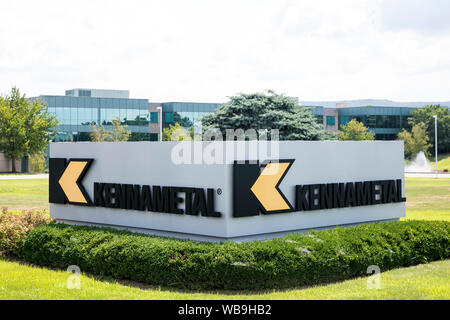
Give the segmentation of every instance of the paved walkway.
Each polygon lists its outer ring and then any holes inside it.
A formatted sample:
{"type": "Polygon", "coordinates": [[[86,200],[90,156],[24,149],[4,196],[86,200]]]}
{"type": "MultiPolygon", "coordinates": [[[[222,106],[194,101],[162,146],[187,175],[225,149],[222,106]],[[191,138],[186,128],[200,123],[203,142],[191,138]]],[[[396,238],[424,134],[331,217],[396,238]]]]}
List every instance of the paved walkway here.
{"type": "Polygon", "coordinates": [[[48,174],[40,174],[28,175],[18,174],[16,175],[10,174],[8,175],[0,175],[0,180],[11,180],[30,179],[48,179],[48,174]]]}

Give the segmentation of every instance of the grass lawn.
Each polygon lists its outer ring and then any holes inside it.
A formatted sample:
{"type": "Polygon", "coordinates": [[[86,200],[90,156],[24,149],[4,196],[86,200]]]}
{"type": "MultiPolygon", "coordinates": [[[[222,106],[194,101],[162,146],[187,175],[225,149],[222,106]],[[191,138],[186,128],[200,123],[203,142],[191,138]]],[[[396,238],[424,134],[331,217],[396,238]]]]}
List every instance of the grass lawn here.
{"type": "Polygon", "coordinates": [[[70,274],[63,271],[55,271],[33,266],[25,265],[14,262],[0,260],[0,299],[190,299],[208,300],[245,299],[360,299],[450,299],[449,279],[450,275],[450,260],[435,262],[430,264],[392,270],[381,274],[380,283],[381,289],[367,289],[367,278],[359,278],[338,283],[297,290],[277,291],[256,294],[192,293],[187,293],[158,289],[160,288],[143,289],[114,281],[101,281],[89,276],[81,275],[81,290],[68,290],[67,281],[70,274]]]}
{"type": "MultiPolygon", "coordinates": [[[[442,171],[446,169],[450,171],[450,154],[448,153],[446,154],[438,154],[438,170],[440,170],[442,171]]],[[[435,168],[435,159],[433,156],[433,158],[429,160],[430,164],[434,170],[435,168]]]]}
{"type": "Polygon", "coordinates": [[[406,219],[435,220],[443,220],[450,221],[450,179],[418,178],[406,178],[406,195],[407,199],[406,210],[406,219]]]}
{"type": "Polygon", "coordinates": [[[0,207],[7,207],[12,210],[17,209],[42,208],[49,209],[48,198],[48,179],[20,179],[18,180],[0,180],[0,207]]]}
{"type": "MultiPolygon", "coordinates": [[[[412,267],[393,270],[383,273],[381,277],[381,290],[371,290],[367,289],[367,278],[360,278],[322,286],[292,290],[263,293],[202,293],[182,292],[150,287],[138,287],[133,283],[111,281],[82,274],[81,279],[81,290],[68,290],[66,284],[69,274],[63,271],[56,271],[22,264],[12,261],[0,260],[0,299],[197,299],[204,300],[218,299],[222,300],[229,299],[450,299],[450,260],[412,267]]],[[[407,219],[442,220],[450,221],[450,179],[406,178],[407,219]]],[[[48,180],[35,180],[0,180],[0,206],[6,206],[15,210],[33,207],[48,208],[48,180]]]]}
{"type": "Polygon", "coordinates": [[[446,170],[450,171],[450,155],[447,155],[447,157],[441,160],[438,160],[438,169],[444,171],[442,170],[448,169],[446,170]]]}

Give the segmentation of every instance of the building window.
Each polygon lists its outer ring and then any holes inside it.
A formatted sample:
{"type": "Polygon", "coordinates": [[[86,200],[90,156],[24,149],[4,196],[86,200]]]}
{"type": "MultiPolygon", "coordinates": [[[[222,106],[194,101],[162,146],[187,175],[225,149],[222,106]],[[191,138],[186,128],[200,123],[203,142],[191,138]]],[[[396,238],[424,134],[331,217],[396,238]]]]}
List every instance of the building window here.
{"type": "Polygon", "coordinates": [[[400,128],[400,116],[379,115],[378,115],[376,117],[376,127],[379,128],[400,128]]]}
{"type": "Polygon", "coordinates": [[[91,97],[91,91],[89,90],[79,90],[79,96],[82,97],[91,97]]]}
{"type": "Polygon", "coordinates": [[[150,122],[153,123],[158,123],[158,112],[151,112],[150,115],[150,122]]]}
{"type": "Polygon", "coordinates": [[[168,123],[173,123],[174,121],[174,114],[170,112],[166,112],[168,113],[165,113],[165,122],[168,123]]]}
{"type": "Polygon", "coordinates": [[[329,126],[335,126],[335,117],[333,116],[327,116],[326,119],[326,125],[329,126]]]}
{"type": "Polygon", "coordinates": [[[319,124],[323,126],[323,115],[315,115],[314,117],[316,118],[316,122],[319,124]]]}
{"type": "Polygon", "coordinates": [[[341,116],[340,119],[340,125],[345,125],[349,123],[350,119],[348,116],[341,116]]]}

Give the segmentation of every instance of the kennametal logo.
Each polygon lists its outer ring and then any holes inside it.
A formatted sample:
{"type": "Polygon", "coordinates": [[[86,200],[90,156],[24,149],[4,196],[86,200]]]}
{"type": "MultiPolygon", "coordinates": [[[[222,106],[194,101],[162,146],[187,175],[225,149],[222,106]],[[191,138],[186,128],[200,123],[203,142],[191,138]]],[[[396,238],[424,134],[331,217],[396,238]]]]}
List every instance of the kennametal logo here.
{"type": "MultiPolygon", "coordinates": [[[[259,161],[241,163],[236,161],[233,165],[233,218],[257,216],[261,214],[274,214],[364,206],[403,202],[407,201],[402,195],[402,179],[299,185],[295,185],[295,205],[290,203],[279,187],[295,160],[294,159],[266,161],[261,166],[259,161]]],[[[185,215],[211,217],[218,218],[223,214],[215,210],[216,189],[208,188],[146,185],[94,182],[93,201],[81,183],[94,159],[72,159],[68,161],[62,158],[50,158],[50,188],[49,199],[50,203],[90,206],[129,210],[133,210],[185,215]]]]}
{"type": "Polygon", "coordinates": [[[233,176],[233,213],[234,217],[245,217],[263,214],[271,214],[343,208],[374,205],[392,203],[405,202],[406,198],[402,197],[402,179],[363,181],[320,184],[295,185],[295,205],[291,204],[279,188],[280,184],[296,160],[288,159],[286,160],[266,161],[262,165],[257,161],[240,163],[236,161],[234,165],[233,176]]]}
{"type": "Polygon", "coordinates": [[[173,214],[212,217],[221,217],[221,213],[215,210],[215,190],[210,188],[181,187],[111,183],[94,182],[93,202],[81,183],[94,159],[72,159],[68,161],[61,158],[51,158],[49,166],[50,178],[50,193],[49,202],[53,203],[101,207],[116,209],[133,210],[173,214]]]}

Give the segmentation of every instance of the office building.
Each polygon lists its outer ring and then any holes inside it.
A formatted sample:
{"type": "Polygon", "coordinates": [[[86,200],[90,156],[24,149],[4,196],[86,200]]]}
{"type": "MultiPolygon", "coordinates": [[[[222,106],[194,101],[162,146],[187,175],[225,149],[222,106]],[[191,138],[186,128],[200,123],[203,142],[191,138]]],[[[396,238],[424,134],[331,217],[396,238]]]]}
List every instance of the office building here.
{"type": "MultiPolygon", "coordinates": [[[[162,130],[176,123],[186,127],[198,124],[203,115],[214,113],[221,103],[169,102],[157,103],[146,100],[130,98],[129,90],[104,90],[80,88],[65,91],[65,96],[51,95],[42,95],[31,99],[39,99],[48,105],[49,112],[55,115],[59,122],[55,142],[80,141],[89,141],[93,125],[103,125],[108,131],[114,119],[119,118],[131,133],[130,141],[159,141],[162,130]]],[[[336,102],[331,101],[319,102],[311,102],[300,101],[295,97],[290,97],[302,107],[309,107],[319,123],[323,124],[325,130],[336,132],[345,124],[354,119],[360,121],[374,133],[376,140],[395,140],[398,133],[405,129],[410,130],[408,119],[414,109],[429,104],[436,104],[440,102],[413,102],[401,103],[385,100],[359,100],[336,102]]],[[[0,172],[9,172],[12,166],[11,161],[0,154],[0,172]]],[[[27,158],[16,161],[16,169],[26,172],[28,167],[27,158]]],[[[448,107],[450,102],[445,102],[440,105],[448,107]]]]}
{"type": "MultiPolygon", "coordinates": [[[[159,141],[160,132],[171,125],[178,123],[184,127],[189,127],[198,123],[204,115],[213,113],[222,104],[216,103],[177,102],[149,103],[148,99],[131,99],[127,90],[111,90],[81,89],[66,90],[66,96],[51,96],[45,95],[37,97],[47,103],[51,113],[55,114],[60,123],[57,129],[59,133],[54,141],[88,141],[90,132],[92,132],[92,125],[104,125],[108,130],[113,119],[119,117],[132,133],[131,141],[159,141]]],[[[304,107],[309,107],[319,123],[323,124],[325,130],[337,132],[342,125],[346,124],[352,119],[358,120],[375,133],[377,140],[395,140],[399,132],[403,129],[409,129],[408,118],[414,109],[434,102],[399,103],[386,100],[366,100],[335,102],[299,102],[299,98],[293,98],[304,107]],[[374,105],[363,105],[368,102],[374,105]]]]}
{"type": "Polygon", "coordinates": [[[106,129],[110,128],[112,120],[119,118],[125,124],[132,133],[132,140],[150,140],[149,124],[150,122],[149,103],[147,99],[130,99],[128,91],[116,90],[72,89],[74,90],[67,90],[65,96],[42,95],[33,99],[39,99],[47,104],[49,112],[55,115],[59,123],[57,128],[58,133],[54,141],[89,141],[90,135],[93,125],[104,125],[106,129]]]}
{"type": "Polygon", "coordinates": [[[340,130],[341,126],[346,124],[353,119],[363,123],[371,132],[375,133],[375,140],[396,140],[398,133],[405,129],[410,130],[408,119],[415,108],[411,107],[384,107],[377,106],[351,107],[347,105],[338,105],[334,108],[319,106],[310,106],[313,114],[318,118],[318,122],[323,124],[325,130],[333,132],[340,130]]]}

